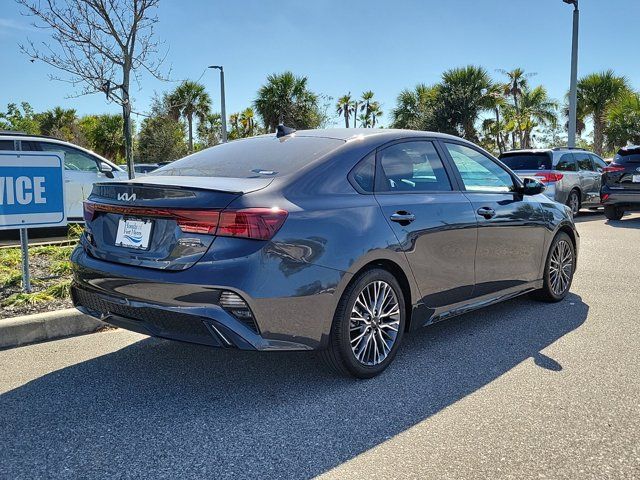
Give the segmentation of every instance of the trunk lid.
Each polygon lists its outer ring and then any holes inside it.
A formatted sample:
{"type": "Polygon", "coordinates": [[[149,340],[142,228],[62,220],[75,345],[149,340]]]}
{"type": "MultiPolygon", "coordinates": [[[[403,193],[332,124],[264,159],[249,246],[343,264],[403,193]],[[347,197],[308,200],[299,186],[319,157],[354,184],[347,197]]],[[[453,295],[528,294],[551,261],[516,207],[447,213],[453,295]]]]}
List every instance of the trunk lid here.
{"type": "Polygon", "coordinates": [[[96,184],[85,206],[86,238],[85,247],[90,255],[101,260],[130,265],[169,270],[184,270],[198,261],[208,250],[216,238],[207,227],[215,223],[220,212],[241,195],[267,187],[273,178],[171,177],[154,176],[134,180],[96,184]]]}

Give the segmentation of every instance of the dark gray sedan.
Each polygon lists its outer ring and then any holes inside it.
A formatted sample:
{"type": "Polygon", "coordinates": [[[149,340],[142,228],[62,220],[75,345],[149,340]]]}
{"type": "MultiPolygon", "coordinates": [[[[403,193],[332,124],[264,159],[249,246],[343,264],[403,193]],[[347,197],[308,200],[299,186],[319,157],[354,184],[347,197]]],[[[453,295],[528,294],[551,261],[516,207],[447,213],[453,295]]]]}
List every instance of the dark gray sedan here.
{"type": "Polygon", "coordinates": [[[266,350],[322,350],[327,363],[338,371],[363,378],[379,374],[393,360],[405,332],[531,291],[545,301],[560,301],[567,295],[575,271],[579,239],[568,208],[542,195],[543,186],[535,180],[521,179],[484,150],[460,138],[436,133],[397,130],[345,129],[298,131],[279,127],[277,134],[236,141],[203,150],[135,180],[96,184],[85,206],[86,230],[73,254],[75,277],[71,295],[77,308],[114,325],[155,336],[233,349],[266,350]]]}

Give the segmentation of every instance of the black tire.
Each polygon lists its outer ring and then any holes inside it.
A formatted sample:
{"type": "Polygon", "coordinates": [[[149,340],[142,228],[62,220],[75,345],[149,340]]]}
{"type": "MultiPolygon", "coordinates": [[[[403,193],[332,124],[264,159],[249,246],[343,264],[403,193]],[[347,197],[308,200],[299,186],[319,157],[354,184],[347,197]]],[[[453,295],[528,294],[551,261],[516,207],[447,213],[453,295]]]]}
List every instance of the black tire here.
{"type": "Polygon", "coordinates": [[[624,214],[625,213],[623,209],[612,205],[608,205],[604,207],[605,217],[609,220],[621,220],[624,214]]]}
{"type": "Polygon", "coordinates": [[[553,240],[549,249],[545,265],[543,281],[543,287],[534,292],[534,297],[541,301],[553,303],[563,300],[569,292],[572,282],[576,264],[575,249],[571,239],[565,232],[559,232],[553,240]],[[551,263],[552,265],[554,254],[557,248],[567,248],[570,254],[571,264],[571,268],[563,268],[566,262],[563,262],[557,267],[558,273],[553,276],[551,263]],[[562,289],[557,288],[556,277],[560,274],[559,270],[563,270],[568,276],[568,280],[559,280],[568,282],[562,289]],[[562,241],[563,246],[559,247],[562,241]]]}
{"type": "MultiPolygon", "coordinates": [[[[386,270],[378,268],[374,268],[361,273],[349,286],[342,295],[334,316],[330,335],[328,348],[321,352],[322,358],[329,367],[338,373],[363,379],[373,377],[384,371],[393,360],[401,343],[406,323],[406,315],[405,300],[400,285],[394,276],[386,270]],[[375,283],[380,281],[392,289],[399,312],[393,316],[383,317],[388,319],[387,324],[381,319],[375,320],[371,317],[369,325],[365,323],[364,314],[362,321],[352,322],[352,311],[361,293],[375,283]],[[373,331],[380,332],[373,342],[377,345],[384,341],[386,346],[390,336],[383,332],[396,333],[387,355],[379,363],[371,364],[366,364],[358,359],[354,350],[363,342],[372,343],[366,339],[373,339],[373,331]],[[352,343],[358,340],[350,336],[358,336],[357,328],[362,328],[363,333],[367,329],[372,330],[370,334],[361,333],[365,337],[352,348],[352,343]],[[395,323],[396,316],[398,321],[397,332],[392,332],[390,323],[395,323]]],[[[370,352],[374,353],[373,346],[370,352]]]]}
{"type": "Polygon", "coordinates": [[[570,207],[572,212],[572,215],[575,216],[578,214],[581,207],[580,196],[579,191],[575,189],[570,191],[566,203],[566,205],[570,207]]]}

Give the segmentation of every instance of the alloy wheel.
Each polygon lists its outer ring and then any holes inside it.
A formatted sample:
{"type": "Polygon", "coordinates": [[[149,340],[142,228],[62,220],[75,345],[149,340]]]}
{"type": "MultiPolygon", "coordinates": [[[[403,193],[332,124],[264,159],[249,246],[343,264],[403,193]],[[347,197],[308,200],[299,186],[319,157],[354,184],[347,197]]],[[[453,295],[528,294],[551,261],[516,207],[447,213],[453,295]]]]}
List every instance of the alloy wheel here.
{"type": "Polygon", "coordinates": [[[555,295],[561,296],[566,291],[569,286],[573,272],[573,254],[572,249],[566,240],[559,240],[555,246],[551,255],[549,266],[549,277],[551,289],[555,295]]]}
{"type": "Polygon", "coordinates": [[[573,192],[570,194],[569,201],[569,206],[573,215],[575,216],[579,211],[580,203],[579,204],[579,199],[577,193],[573,192]]]}
{"type": "Polygon", "coordinates": [[[352,308],[349,325],[350,344],[353,354],[360,364],[370,366],[377,365],[384,361],[391,351],[397,338],[400,321],[400,310],[398,300],[394,289],[386,282],[378,280],[366,285],[359,294],[352,308]]]}

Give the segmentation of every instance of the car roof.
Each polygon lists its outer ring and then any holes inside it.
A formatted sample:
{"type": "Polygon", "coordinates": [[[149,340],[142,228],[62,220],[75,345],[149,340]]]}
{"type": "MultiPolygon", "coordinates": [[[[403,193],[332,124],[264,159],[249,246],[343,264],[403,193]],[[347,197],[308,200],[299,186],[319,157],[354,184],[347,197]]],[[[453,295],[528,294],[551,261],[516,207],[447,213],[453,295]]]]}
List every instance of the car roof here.
{"type": "Polygon", "coordinates": [[[1,130],[0,133],[0,139],[10,137],[14,137],[24,139],[44,140],[65,145],[70,146],[97,157],[111,166],[115,166],[119,170],[124,171],[121,167],[117,165],[113,162],[105,158],[101,155],[93,151],[70,142],[54,137],[41,135],[29,134],[24,132],[20,132],[1,130]]]}
{"type": "MultiPolygon", "coordinates": [[[[378,137],[382,140],[387,138],[426,137],[434,137],[455,140],[461,140],[460,138],[452,135],[437,132],[402,129],[362,128],[328,128],[326,129],[318,129],[298,130],[289,135],[300,137],[308,137],[327,138],[346,141],[363,138],[378,137]]],[[[269,134],[261,135],[258,137],[269,137],[276,134],[270,132],[269,134]]]]}

